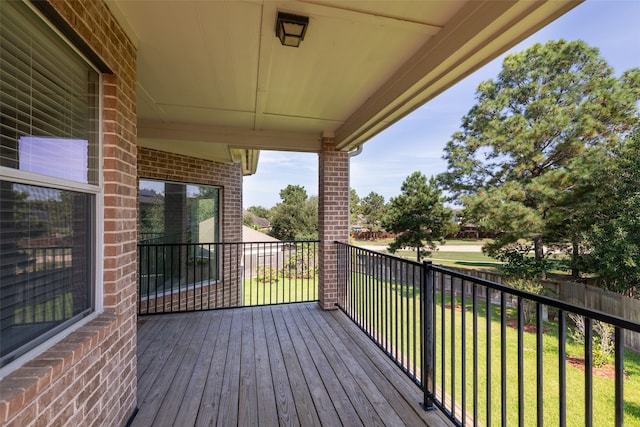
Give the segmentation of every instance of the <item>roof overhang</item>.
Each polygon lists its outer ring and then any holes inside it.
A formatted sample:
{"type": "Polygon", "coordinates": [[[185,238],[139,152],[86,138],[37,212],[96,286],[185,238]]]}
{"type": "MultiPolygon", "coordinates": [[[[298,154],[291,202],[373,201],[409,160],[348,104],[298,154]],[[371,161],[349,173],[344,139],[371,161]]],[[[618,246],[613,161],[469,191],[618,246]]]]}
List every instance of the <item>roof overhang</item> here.
{"type": "Polygon", "coordinates": [[[107,0],[108,5],[138,49],[138,144],[142,146],[223,162],[241,162],[245,174],[255,173],[260,150],[319,152],[322,135],[332,135],[339,150],[352,150],[544,26],[577,5],[581,1],[448,1],[337,1],[147,1],[107,0]],[[274,33],[278,10],[308,17],[310,23],[299,48],[284,47],[274,33]]]}

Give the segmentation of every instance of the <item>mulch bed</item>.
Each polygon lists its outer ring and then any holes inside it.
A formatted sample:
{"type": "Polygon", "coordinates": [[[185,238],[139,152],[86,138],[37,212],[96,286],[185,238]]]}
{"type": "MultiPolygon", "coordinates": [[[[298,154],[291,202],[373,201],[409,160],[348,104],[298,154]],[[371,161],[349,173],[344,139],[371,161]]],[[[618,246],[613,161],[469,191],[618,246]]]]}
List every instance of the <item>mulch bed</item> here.
{"type": "MultiPolygon", "coordinates": [[[[600,367],[592,367],[592,374],[601,377],[609,379],[615,379],[615,366],[612,364],[608,364],[600,367]]],[[[584,372],[585,368],[584,364],[585,362],[584,357],[580,357],[568,356],[566,360],[569,365],[574,367],[584,372]]],[[[628,373],[624,373],[624,378],[625,380],[629,378],[628,373]]]]}

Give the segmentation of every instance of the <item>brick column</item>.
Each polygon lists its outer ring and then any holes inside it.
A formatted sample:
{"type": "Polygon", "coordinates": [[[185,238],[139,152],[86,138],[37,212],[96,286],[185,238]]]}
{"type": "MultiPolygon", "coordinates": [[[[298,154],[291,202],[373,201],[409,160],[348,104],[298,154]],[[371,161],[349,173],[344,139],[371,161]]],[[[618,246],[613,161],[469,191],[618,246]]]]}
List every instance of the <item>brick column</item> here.
{"type": "Polygon", "coordinates": [[[319,261],[319,305],[325,309],[334,309],[338,300],[337,277],[337,253],[334,241],[349,242],[349,159],[347,151],[336,151],[332,138],[323,137],[321,151],[319,155],[319,238],[320,242],[319,261]]]}

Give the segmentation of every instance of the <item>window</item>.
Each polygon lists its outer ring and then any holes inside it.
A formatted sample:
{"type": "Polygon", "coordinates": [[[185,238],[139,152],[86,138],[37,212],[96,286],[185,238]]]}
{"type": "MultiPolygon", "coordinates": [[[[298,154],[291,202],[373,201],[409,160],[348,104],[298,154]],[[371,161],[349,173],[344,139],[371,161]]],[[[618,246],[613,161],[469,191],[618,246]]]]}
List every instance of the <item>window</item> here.
{"type": "Polygon", "coordinates": [[[219,264],[217,245],[210,243],[219,242],[219,189],[215,187],[148,180],[140,180],[139,205],[140,224],[139,229],[139,242],[140,296],[144,297],[152,295],[156,296],[202,285],[209,285],[218,281],[219,264]]]}
{"type": "Polygon", "coordinates": [[[0,3],[0,316],[0,368],[94,311],[95,297],[96,200],[99,193],[99,74],[27,6],[20,2],[4,2],[0,3]]]}
{"type": "Polygon", "coordinates": [[[140,243],[210,243],[218,241],[219,233],[219,189],[215,187],[140,179],[139,205],[140,219],[140,243]]]}

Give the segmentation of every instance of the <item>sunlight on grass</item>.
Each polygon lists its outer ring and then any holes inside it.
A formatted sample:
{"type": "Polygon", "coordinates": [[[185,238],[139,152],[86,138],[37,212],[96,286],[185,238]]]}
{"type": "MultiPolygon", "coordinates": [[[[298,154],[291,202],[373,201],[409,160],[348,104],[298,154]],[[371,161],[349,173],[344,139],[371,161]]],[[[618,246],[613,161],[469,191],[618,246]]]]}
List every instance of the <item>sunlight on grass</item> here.
{"type": "Polygon", "coordinates": [[[318,283],[317,276],[313,276],[308,278],[295,278],[277,277],[266,280],[262,278],[245,279],[243,289],[243,305],[247,306],[297,302],[318,301],[318,295],[317,285],[318,283]]]}
{"type": "Polygon", "coordinates": [[[53,298],[41,303],[26,306],[16,309],[14,315],[14,323],[19,324],[36,323],[45,322],[60,321],[68,319],[73,316],[73,294],[70,292],[64,294],[58,295],[53,298]]]}
{"type": "MultiPolygon", "coordinates": [[[[487,325],[487,303],[479,300],[477,307],[477,346],[474,351],[473,307],[470,296],[465,297],[464,311],[458,295],[454,301],[455,310],[451,310],[449,292],[443,301],[437,296],[436,319],[436,383],[445,393],[445,402],[450,406],[452,394],[456,401],[456,413],[459,418],[462,410],[463,356],[462,326],[466,335],[464,344],[466,369],[464,383],[466,388],[465,405],[467,416],[473,416],[474,395],[477,399],[477,417],[480,424],[487,425],[487,401],[490,394],[491,423],[499,424],[502,418],[500,305],[490,304],[491,320],[487,325]],[[477,391],[473,387],[474,354],[477,354],[477,391]],[[487,360],[487,338],[490,332],[490,355],[489,364],[487,360]],[[451,342],[455,343],[453,356],[451,342]],[[445,352],[443,357],[443,339],[445,352]]],[[[420,291],[412,286],[392,285],[369,276],[354,273],[348,303],[352,315],[380,343],[411,372],[420,373],[420,291]]],[[[558,325],[554,322],[546,322],[542,341],[543,361],[542,390],[537,389],[536,360],[536,333],[523,332],[524,425],[534,425],[536,418],[536,398],[541,391],[544,396],[543,404],[544,424],[559,425],[559,366],[562,362],[566,367],[567,395],[567,425],[584,425],[585,391],[583,371],[559,359],[558,340],[558,325]]],[[[517,330],[510,326],[515,324],[515,311],[507,306],[505,314],[509,326],[505,328],[506,392],[506,425],[518,425],[518,401],[517,330]]],[[[630,351],[625,351],[625,370],[628,376],[624,383],[625,421],[626,425],[640,425],[640,355],[630,351]]],[[[614,425],[614,379],[593,375],[593,425],[603,426],[614,425]]],[[[567,338],[566,351],[568,356],[584,356],[584,348],[567,338]]]]}

